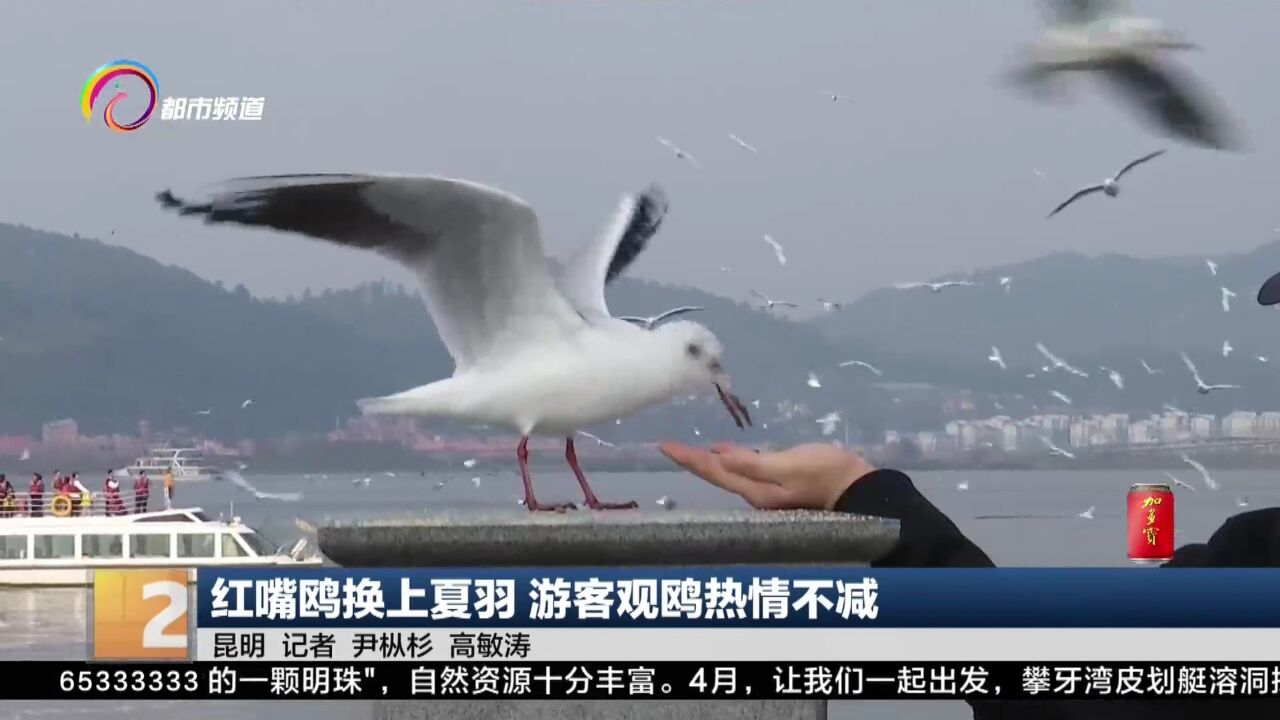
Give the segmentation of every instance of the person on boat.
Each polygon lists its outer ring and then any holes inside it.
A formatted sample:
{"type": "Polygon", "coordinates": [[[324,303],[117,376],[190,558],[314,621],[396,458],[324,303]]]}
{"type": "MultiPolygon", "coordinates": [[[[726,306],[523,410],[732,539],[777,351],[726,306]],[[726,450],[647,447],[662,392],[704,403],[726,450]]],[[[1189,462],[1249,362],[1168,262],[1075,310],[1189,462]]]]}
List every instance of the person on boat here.
{"type": "Polygon", "coordinates": [[[42,475],[38,472],[34,472],[29,487],[29,513],[31,517],[41,517],[43,514],[43,498],[45,491],[42,475]]]}
{"type": "Polygon", "coordinates": [[[120,484],[114,477],[113,472],[108,469],[104,485],[104,494],[106,506],[106,514],[110,516],[117,516],[125,514],[125,507],[120,494],[120,484]]]}
{"type": "Polygon", "coordinates": [[[135,480],[134,487],[135,506],[134,511],[137,513],[147,513],[150,487],[150,480],[144,469],[135,480]]]}
{"type": "Polygon", "coordinates": [[[72,515],[89,514],[92,497],[91,491],[79,480],[78,472],[73,472],[70,477],[67,485],[69,493],[72,497],[73,501],[78,498],[78,504],[73,504],[72,509],[72,515]]]}
{"type": "Polygon", "coordinates": [[[175,480],[172,466],[169,466],[166,471],[165,478],[165,503],[166,509],[172,509],[172,505],[175,486],[175,480]]]}
{"type": "Polygon", "coordinates": [[[12,517],[17,505],[15,491],[4,474],[0,473],[0,517],[12,517]]]}

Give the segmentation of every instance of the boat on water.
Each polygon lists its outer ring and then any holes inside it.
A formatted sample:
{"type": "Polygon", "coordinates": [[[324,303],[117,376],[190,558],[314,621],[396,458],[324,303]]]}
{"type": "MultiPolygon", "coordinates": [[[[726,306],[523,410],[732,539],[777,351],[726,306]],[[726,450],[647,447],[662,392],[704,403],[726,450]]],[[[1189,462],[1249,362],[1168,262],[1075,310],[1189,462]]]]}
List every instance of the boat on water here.
{"type": "Polygon", "coordinates": [[[174,447],[162,446],[151,450],[145,455],[136,459],[133,465],[126,468],[130,475],[135,475],[143,471],[154,477],[160,477],[171,469],[176,482],[183,482],[213,480],[222,480],[222,474],[220,470],[208,462],[199,449],[190,447],[174,447]]]}
{"type": "Polygon", "coordinates": [[[92,583],[92,570],[132,568],[195,568],[192,578],[203,568],[228,567],[318,566],[324,562],[320,554],[311,552],[305,537],[291,546],[276,546],[236,516],[228,520],[210,518],[201,508],[170,509],[119,515],[105,515],[105,507],[96,503],[81,509],[80,515],[32,517],[16,514],[0,517],[0,587],[85,586],[92,583]]]}

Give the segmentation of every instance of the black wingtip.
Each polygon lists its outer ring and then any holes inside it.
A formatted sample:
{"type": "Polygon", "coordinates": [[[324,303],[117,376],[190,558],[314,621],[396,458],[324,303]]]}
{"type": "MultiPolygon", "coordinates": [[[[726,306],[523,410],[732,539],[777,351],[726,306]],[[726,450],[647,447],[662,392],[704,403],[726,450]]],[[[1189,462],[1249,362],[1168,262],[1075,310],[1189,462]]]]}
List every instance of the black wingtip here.
{"type": "Polygon", "coordinates": [[[175,209],[183,207],[183,203],[175,197],[168,188],[156,194],[155,198],[163,207],[175,209]]]}

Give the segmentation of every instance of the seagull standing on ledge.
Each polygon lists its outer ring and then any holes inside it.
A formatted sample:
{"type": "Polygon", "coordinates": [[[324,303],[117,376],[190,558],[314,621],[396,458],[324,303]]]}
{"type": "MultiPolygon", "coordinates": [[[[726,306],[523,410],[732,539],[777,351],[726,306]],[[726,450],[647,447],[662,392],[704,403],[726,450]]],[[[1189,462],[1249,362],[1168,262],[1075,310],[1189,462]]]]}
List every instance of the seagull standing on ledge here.
{"type": "Polygon", "coordinates": [[[1109,197],[1116,197],[1120,191],[1118,183],[1121,177],[1128,171],[1137,166],[1163,154],[1166,151],[1162,149],[1151,153],[1133,161],[1124,166],[1114,177],[1104,179],[1102,183],[1080,189],[1051,212],[1046,219],[1052,217],[1080,198],[1100,191],[1109,197]]]}
{"type": "Polygon", "coordinates": [[[647,330],[651,330],[664,319],[685,313],[704,310],[704,308],[699,306],[684,306],[668,310],[658,315],[649,317],[627,316],[621,316],[618,319],[633,323],[642,326],[647,330]]]}
{"type": "Polygon", "coordinates": [[[422,282],[425,304],[456,367],[451,377],[389,396],[358,401],[364,414],[406,414],[455,417],[478,423],[508,426],[521,435],[516,452],[525,492],[524,505],[531,510],[564,510],[572,505],[542,505],[535,499],[528,464],[528,439],[533,434],[564,438],[566,459],[592,509],[633,508],[635,503],[602,504],[592,491],[578,463],[572,437],[578,430],[712,386],[740,428],[751,421],[744,406],[729,391],[729,377],[722,364],[724,347],[706,327],[685,320],[648,331],[611,316],[604,299],[604,286],[632,263],[658,229],[667,204],[658,188],[625,198],[608,232],[587,244],[555,273],[544,253],[537,216],[530,206],[510,194],[475,183],[447,178],[337,174],[249,177],[226,184],[206,203],[182,201],[166,190],[156,197],[164,207],[214,223],[226,222],[290,232],[380,252],[414,270],[422,282]]]}

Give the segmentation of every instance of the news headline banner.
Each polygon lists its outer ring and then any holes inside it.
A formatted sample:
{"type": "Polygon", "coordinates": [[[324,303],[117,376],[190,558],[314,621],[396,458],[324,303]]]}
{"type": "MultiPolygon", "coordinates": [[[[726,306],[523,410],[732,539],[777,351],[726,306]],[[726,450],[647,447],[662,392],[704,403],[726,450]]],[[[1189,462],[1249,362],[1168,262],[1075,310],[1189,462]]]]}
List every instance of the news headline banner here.
{"type": "Polygon", "coordinates": [[[0,663],[0,672],[9,681],[0,686],[0,700],[255,699],[303,700],[366,699],[785,699],[789,698],[1018,700],[1025,699],[1154,700],[1254,702],[1280,699],[1280,665],[1181,663],[939,663],[935,662],[854,664],[751,662],[713,663],[472,663],[424,664],[409,662],[370,664],[288,663],[93,664],[80,662],[37,661],[0,663]]]}
{"type": "Polygon", "coordinates": [[[1113,568],[894,569],[759,567],[615,568],[277,569],[201,569],[197,585],[197,626],[202,632],[218,630],[409,629],[728,628],[1232,628],[1280,629],[1280,574],[1271,569],[1113,568]]]}

